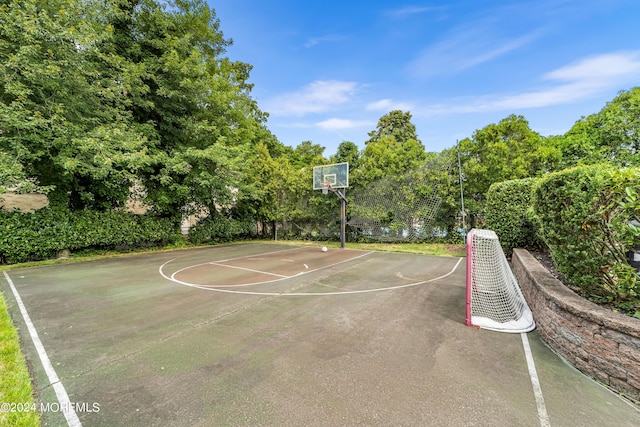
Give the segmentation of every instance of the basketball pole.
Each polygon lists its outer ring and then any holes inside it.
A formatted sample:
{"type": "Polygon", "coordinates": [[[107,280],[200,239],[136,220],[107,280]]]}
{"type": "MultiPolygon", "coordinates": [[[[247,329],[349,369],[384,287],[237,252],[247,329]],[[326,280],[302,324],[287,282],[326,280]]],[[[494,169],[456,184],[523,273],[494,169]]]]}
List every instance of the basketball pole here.
{"type": "Polygon", "coordinates": [[[346,189],[343,188],[342,191],[339,189],[333,189],[329,187],[329,190],[335,194],[339,198],[341,202],[340,211],[340,248],[343,249],[346,247],[346,205],[347,201],[346,196],[346,189]]]}
{"type": "Polygon", "coordinates": [[[346,189],[343,189],[343,191],[336,190],[339,195],[341,202],[341,209],[340,220],[341,226],[340,235],[341,243],[340,248],[344,249],[346,245],[346,196],[345,198],[346,189]]]}
{"type": "Polygon", "coordinates": [[[313,185],[314,189],[321,189],[324,194],[328,194],[329,190],[341,199],[340,214],[340,248],[345,248],[346,244],[346,190],[349,180],[349,162],[343,162],[329,165],[314,166],[313,171],[313,185]]]}
{"type": "Polygon", "coordinates": [[[346,189],[331,189],[332,192],[336,194],[339,198],[341,202],[340,211],[340,248],[343,249],[346,247],[346,205],[347,201],[346,196],[346,189]]]}

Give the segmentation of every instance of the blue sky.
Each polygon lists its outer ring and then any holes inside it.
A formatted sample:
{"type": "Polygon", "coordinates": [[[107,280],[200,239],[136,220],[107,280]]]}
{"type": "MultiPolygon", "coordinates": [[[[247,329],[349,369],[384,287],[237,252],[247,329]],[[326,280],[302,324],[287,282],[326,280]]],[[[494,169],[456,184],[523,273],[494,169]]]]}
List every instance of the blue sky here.
{"type": "Polygon", "coordinates": [[[325,156],[331,156],[342,141],[352,141],[362,148],[380,117],[395,109],[411,112],[418,135],[429,152],[455,146],[456,140],[472,136],[473,132],[512,114],[524,115],[532,129],[545,136],[566,133],[579,118],[599,111],[621,91],[640,85],[640,0],[541,0],[523,1],[461,0],[457,1],[301,0],[207,0],[217,13],[225,37],[234,40],[227,52],[228,58],[253,64],[250,81],[255,85],[252,93],[262,110],[270,114],[267,125],[282,143],[293,147],[306,139],[326,147],[325,156]]]}

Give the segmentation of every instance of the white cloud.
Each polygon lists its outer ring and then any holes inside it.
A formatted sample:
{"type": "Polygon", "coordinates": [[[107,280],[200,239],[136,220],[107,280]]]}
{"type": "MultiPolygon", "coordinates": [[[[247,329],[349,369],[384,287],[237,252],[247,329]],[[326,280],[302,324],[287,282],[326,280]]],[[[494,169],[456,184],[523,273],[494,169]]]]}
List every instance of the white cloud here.
{"type": "Polygon", "coordinates": [[[640,74],[640,51],[628,51],[611,53],[588,57],[577,62],[548,73],[545,77],[550,80],[581,81],[601,81],[608,86],[612,80],[616,81],[621,78],[624,79],[635,76],[636,80],[640,74]]]}
{"type": "Polygon", "coordinates": [[[519,36],[491,37],[489,30],[481,26],[460,31],[450,38],[442,41],[422,51],[407,67],[408,74],[417,77],[426,77],[435,75],[456,73],[496,59],[531,43],[540,36],[540,32],[534,31],[519,36]]]}
{"type": "Polygon", "coordinates": [[[401,8],[390,10],[385,11],[385,14],[394,18],[401,19],[410,16],[423,13],[430,12],[438,10],[443,9],[442,7],[428,7],[410,6],[406,6],[401,8]]]}
{"type": "Polygon", "coordinates": [[[344,40],[346,38],[345,36],[337,35],[323,35],[325,36],[315,37],[309,38],[305,44],[304,45],[305,48],[310,48],[319,44],[326,42],[336,42],[344,40]]]}
{"type": "Polygon", "coordinates": [[[316,126],[324,130],[340,130],[347,129],[356,128],[375,125],[375,123],[370,121],[360,121],[345,119],[331,118],[317,123],[316,122],[316,126]]]}
{"type": "Polygon", "coordinates": [[[417,54],[406,68],[407,74],[418,78],[439,75],[449,75],[469,69],[507,55],[533,43],[551,29],[552,23],[547,13],[551,6],[539,0],[533,2],[521,2],[517,4],[503,4],[479,8],[474,14],[469,15],[462,13],[457,25],[450,27],[435,40],[426,39],[430,44],[417,54]]]}
{"type": "Polygon", "coordinates": [[[447,105],[434,105],[422,110],[422,114],[455,113],[479,112],[536,108],[573,103],[590,98],[613,88],[622,88],[627,85],[637,85],[640,79],[640,51],[629,51],[604,54],[585,58],[545,74],[542,81],[549,81],[553,85],[533,91],[529,91],[518,94],[498,96],[493,95],[477,98],[473,101],[459,102],[447,105]]]}
{"type": "Polygon", "coordinates": [[[383,99],[367,104],[365,108],[369,111],[384,111],[388,112],[394,110],[410,111],[412,109],[412,105],[406,103],[394,101],[390,99],[383,99]]]}
{"type": "Polygon", "coordinates": [[[328,111],[334,107],[343,104],[348,103],[358,91],[359,87],[358,83],[345,81],[328,80],[326,81],[315,81],[297,91],[283,94],[267,102],[265,110],[274,115],[290,115],[299,116],[311,113],[320,113],[328,111]]]}

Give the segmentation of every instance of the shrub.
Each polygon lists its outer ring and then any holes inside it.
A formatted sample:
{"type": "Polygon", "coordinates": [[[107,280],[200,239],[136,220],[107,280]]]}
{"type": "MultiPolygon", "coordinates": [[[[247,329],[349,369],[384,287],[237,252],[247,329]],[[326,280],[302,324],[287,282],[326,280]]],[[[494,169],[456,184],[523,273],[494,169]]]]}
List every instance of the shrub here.
{"type": "Polygon", "coordinates": [[[574,168],[548,175],[540,180],[534,189],[533,208],[540,221],[540,235],[551,250],[551,255],[559,272],[563,275],[568,283],[583,290],[586,296],[598,300],[619,302],[638,301],[638,282],[626,262],[626,253],[634,241],[628,222],[633,214],[633,203],[624,201],[638,189],[638,169],[618,170],[606,164],[574,168]]]}
{"type": "Polygon", "coordinates": [[[527,178],[502,182],[491,185],[487,193],[486,216],[487,228],[495,231],[499,238],[503,249],[507,256],[511,256],[513,249],[517,247],[532,249],[539,249],[542,245],[538,232],[538,226],[531,207],[532,189],[537,180],[533,178],[527,178]]]}
{"type": "Polygon", "coordinates": [[[66,248],[66,242],[71,234],[69,222],[69,216],[64,213],[47,208],[34,213],[24,214],[17,212],[0,212],[0,261],[4,263],[15,263],[33,260],[39,260],[54,257],[59,250],[66,248]]]}
{"type": "MultiPolygon", "coordinates": [[[[634,220],[640,224],[640,168],[617,170],[610,172],[610,178],[604,192],[601,197],[599,214],[604,220],[597,224],[601,229],[604,238],[602,242],[597,242],[597,247],[609,256],[611,262],[602,268],[602,272],[605,287],[613,293],[615,301],[635,301],[636,305],[640,305],[640,274],[628,263],[627,258],[630,249],[640,247],[640,227],[630,223],[634,220]]],[[[627,304],[627,308],[635,310],[640,307],[632,307],[627,304]]],[[[640,315],[637,311],[636,316],[640,315]]]]}
{"type": "Polygon", "coordinates": [[[177,225],[171,220],[167,218],[158,218],[151,215],[138,215],[122,211],[101,212],[90,210],[84,210],[72,215],[72,227],[73,235],[66,244],[69,249],[78,249],[92,247],[101,248],[127,248],[144,247],[156,245],[162,245],[174,242],[177,237],[177,225]]]}
{"type": "Polygon", "coordinates": [[[212,216],[208,217],[201,220],[189,230],[188,238],[191,243],[198,244],[225,242],[231,241],[240,238],[255,235],[255,222],[251,221],[244,221],[221,215],[212,216]]]}
{"type": "Polygon", "coordinates": [[[173,243],[179,236],[178,227],[173,221],[148,215],[138,215],[121,211],[99,212],[90,210],[75,212],[53,208],[47,208],[28,214],[16,212],[0,212],[0,263],[14,263],[54,258],[61,249],[74,250],[96,248],[104,249],[145,247],[173,243]]]}

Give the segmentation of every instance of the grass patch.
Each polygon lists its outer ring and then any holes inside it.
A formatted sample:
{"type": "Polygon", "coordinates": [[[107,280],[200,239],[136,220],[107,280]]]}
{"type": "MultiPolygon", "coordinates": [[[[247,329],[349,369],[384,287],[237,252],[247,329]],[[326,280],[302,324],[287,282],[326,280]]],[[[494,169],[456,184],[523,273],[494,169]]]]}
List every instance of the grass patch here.
{"type": "Polygon", "coordinates": [[[40,426],[39,412],[35,410],[31,380],[25,359],[20,350],[18,334],[9,315],[3,295],[0,291],[0,404],[10,404],[9,411],[0,410],[0,426],[40,426]],[[22,410],[25,406],[31,410],[22,410]]]}

